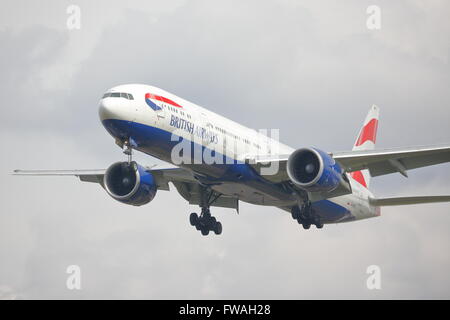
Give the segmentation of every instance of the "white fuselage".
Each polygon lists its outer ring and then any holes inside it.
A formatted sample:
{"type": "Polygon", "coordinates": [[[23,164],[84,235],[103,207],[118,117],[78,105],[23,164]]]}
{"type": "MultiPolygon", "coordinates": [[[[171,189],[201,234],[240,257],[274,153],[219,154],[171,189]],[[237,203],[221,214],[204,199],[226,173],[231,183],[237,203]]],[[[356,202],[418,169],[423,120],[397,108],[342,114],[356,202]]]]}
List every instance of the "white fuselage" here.
{"type": "MultiPolygon", "coordinates": [[[[214,179],[224,178],[224,172],[214,165],[202,161],[188,165],[178,162],[173,156],[173,146],[181,137],[199,146],[202,156],[211,155],[211,150],[214,150],[213,155],[221,154],[224,162],[231,160],[242,164],[248,157],[263,154],[291,154],[294,149],[267,136],[265,132],[261,132],[251,129],[156,87],[136,84],[118,86],[110,89],[100,103],[99,115],[104,126],[115,138],[118,142],[129,136],[136,137],[135,149],[214,179]],[[132,124],[132,134],[125,129],[125,123],[132,124]]],[[[218,192],[238,197],[240,200],[254,204],[276,206],[287,210],[298,202],[294,194],[288,193],[277,185],[259,178],[255,180],[249,178],[241,180],[226,176],[221,182],[211,187],[218,192]]],[[[332,210],[346,210],[349,212],[325,220],[329,223],[343,222],[379,216],[379,209],[370,205],[368,201],[371,192],[348,175],[353,194],[333,198],[317,204],[318,210],[326,210],[332,216],[332,210]]]]}

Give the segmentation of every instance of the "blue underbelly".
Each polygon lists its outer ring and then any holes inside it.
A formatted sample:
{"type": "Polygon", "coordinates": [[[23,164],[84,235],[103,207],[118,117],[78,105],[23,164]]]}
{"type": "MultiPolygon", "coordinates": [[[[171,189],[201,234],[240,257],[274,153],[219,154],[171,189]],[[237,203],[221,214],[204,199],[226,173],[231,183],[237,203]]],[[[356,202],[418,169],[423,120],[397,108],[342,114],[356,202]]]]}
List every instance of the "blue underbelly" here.
{"type": "Polygon", "coordinates": [[[315,214],[319,215],[324,223],[342,222],[352,220],[355,218],[351,214],[351,213],[348,209],[329,200],[322,200],[312,203],[312,208],[315,214]]]}
{"type": "MultiPolygon", "coordinates": [[[[264,179],[249,165],[243,162],[232,159],[221,154],[215,154],[213,150],[208,149],[207,152],[213,155],[215,159],[219,159],[218,163],[209,164],[205,163],[197,164],[194,163],[194,155],[199,152],[203,155],[207,147],[202,145],[189,141],[190,145],[191,164],[178,164],[180,166],[201,174],[197,178],[203,183],[212,185],[229,182],[242,183],[258,192],[262,193],[271,198],[275,198],[281,201],[291,202],[294,200],[291,194],[279,185],[270,182],[264,179]]],[[[103,125],[112,136],[121,139],[126,139],[131,136],[136,144],[136,149],[167,162],[172,163],[172,148],[181,142],[172,140],[172,133],[155,127],[129,121],[108,119],[103,121],[103,125]]],[[[203,161],[203,156],[196,159],[200,159],[203,161]]]]}

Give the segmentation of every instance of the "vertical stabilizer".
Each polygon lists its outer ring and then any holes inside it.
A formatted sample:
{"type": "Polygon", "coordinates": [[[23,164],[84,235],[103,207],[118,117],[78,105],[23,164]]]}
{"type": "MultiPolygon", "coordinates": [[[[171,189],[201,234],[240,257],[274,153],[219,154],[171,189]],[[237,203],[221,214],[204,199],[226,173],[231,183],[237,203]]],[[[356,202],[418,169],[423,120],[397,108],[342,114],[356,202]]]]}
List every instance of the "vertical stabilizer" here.
{"type": "MultiPolygon", "coordinates": [[[[352,151],[366,150],[371,150],[375,147],[377,131],[379,118],[379,108],[374,104],[369,111],[364,122],[362,127],[359,132],[358,136],[355,142],[352,151]]],[[[359,183],[368,189],[370,182],[370,174],[368,170],[363,170],[359,171],[351,172],[350,176],[359,183]]]]}

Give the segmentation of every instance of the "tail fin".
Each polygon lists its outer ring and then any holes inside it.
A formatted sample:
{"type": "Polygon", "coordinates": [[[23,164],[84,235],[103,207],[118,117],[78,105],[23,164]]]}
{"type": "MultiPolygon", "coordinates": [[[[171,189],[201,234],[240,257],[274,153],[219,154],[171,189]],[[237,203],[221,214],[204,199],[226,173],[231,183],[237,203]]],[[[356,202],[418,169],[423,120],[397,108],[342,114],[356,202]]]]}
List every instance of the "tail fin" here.
{"type": "MultiPolygon", "coordinates": [[[[378,125],[379,113],[379,108],[374,104],[369,111],[367,115],[363,125],[359,132],[359,133],[352,150],[354,151],[365,150],[370,150],[374,149],[375,145],[378,125]]],[[[368,170],[354,171],[350,175],[353,179],[368,189],[370,182],[370,174],[368,170]]]]}

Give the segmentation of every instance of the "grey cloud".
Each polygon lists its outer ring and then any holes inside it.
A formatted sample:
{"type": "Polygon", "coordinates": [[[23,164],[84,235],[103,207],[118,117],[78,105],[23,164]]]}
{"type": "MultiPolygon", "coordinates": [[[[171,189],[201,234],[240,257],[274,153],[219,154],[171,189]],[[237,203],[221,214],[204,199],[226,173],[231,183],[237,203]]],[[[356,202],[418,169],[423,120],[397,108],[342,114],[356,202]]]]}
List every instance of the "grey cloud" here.
{"type": "MultiPolygon", "coordinates": [[[[113,3],[94,29],[93,22],[102,5],[81,3],[86,20],[79,40],[62,27],[56,29],[54,13],[48,13],[49,27],[41,17],[32,25],[21,26],[20,31],[14,22],[0,32],[4,48],[0,53],[3,100],[2,115],[7,120],[1,130],[6,156],[1,158],[2,174],[0,213],[0,283],[30,298],[449,298],[450,279],[445,270],[450,266],[448,204],[441,204],[384,209],[381,218],[348,224],[327,226],[321,231],[304,232],[288,215],[276,209],[242,204],[240,216],[229,210],[215,209],[225,227],[222,237],[201,238],[188,224],[188,213],[198,209],[186,204],[176,192],[159,192],[153,202],[143,208],[131,208],[114,201],[98,186],[63,178],[27,179],[7,175],[13,168],[69,168],[104,167],[124,156],[98,122],[97,101],[104,90],[120,83],[146,83],[156,85],[237,121],[256,128],[281,128],[281,140],[295,147],[314,145],[327,150],[349,150],[371,103],[379,104],[382,113],[378,142],[380,147],[403,146],[450,141],[448,105],[450,101],[448,56],[449,22],[442,14],[449,5],[425,6],[420,2],[382,2],[383,28],[376,34],[365,29],[365,7],[373,3],[356,1],[338,5],[330,2],[191,1],[153,11],[147,2],[113,3]],[[377,263],[382,269],[382,290],[377,292],[366,290],[366,266],[377,263]],[[82,291],[66,290],[66,266],[77,263],[82,269],[82,291]],[[50,73],[68,87],[50,88],[42,76],[50,73]],[[69,78],[63,68],[66,62],[74,73],[69,78]]],[[[411,173],[409,181],[395,175],[373,179],[374,192],[381,195],[450,193],[448,164],[411,173]]],[[[155,160],[138,154],[138,161],[147,164],[155,160]]],[[[49,2],[46,6],[60,12],[49,2]]]]}

